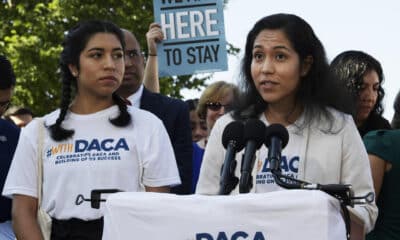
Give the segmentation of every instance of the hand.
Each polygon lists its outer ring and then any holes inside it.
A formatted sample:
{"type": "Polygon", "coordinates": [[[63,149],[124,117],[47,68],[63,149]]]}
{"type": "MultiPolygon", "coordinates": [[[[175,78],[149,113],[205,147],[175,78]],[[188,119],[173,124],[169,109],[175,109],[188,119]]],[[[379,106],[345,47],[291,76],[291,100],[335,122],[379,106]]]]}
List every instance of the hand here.
{"type": "Polygon", "coordinates": [[[148,54],[151,55],[157,55],[157,43],[161,42],[164,38],[164,37],[163,33],[161,29],[161,25],[157,23],[151,23],[149,27],[149,31],[146,34],[147,43],[148,47],[148,54]]]}

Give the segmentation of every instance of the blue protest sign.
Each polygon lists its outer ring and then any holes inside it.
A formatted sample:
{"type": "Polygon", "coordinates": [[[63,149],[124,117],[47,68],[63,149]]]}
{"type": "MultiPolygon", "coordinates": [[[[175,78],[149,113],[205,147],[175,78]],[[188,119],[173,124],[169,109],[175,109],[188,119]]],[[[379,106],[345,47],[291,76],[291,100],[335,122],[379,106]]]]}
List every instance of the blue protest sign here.
{"type": "Polygon", "coordinates": [[[164,35],[164,40],[158,46],[159,75],[164,76],[183,75],[207,72],[223,71],[227,69],[227,53],[224,27],[223,8],[223,0],[154,0],[154,9],[155,21],[161,24],[164,35]]]}

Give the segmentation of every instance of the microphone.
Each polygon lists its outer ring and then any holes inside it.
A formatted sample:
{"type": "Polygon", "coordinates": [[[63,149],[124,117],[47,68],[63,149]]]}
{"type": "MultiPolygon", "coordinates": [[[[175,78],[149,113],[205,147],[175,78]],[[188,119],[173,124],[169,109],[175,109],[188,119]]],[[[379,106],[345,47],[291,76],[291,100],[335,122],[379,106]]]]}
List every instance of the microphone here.
{"type": "Polygon", "coordinates": [[[287,130],[283,125],[279,124],[272,124],[267,127],[266,131],[265,140],[265,145],[267,146],[268,150],[268,161],[270,162],[270,166],[271,172],[274,170],[279,170],[280,168],[281,156],[282,149],[287,145],[289,139],[289,135],[287,130]]]}
{"type": "Polygon", "coordinates": [[[236,163],[235,158],[236,153],[242,150],[244,146],[244,141],[243,137],[244,127],[243,123],[239,121],[233,121],[228,124],[225,128],[222,135],[222,143],[226,151],[224,163],[221,170],[220,187],[219,191],[219,195],[228,195],[236,186],[239,180],[235,175],[234,177],[234,171],[236,167],[236,163]]]}
{"type": "Polygon", "coordinates": [[[244,126],[244,140],[246,143],[246,145],[242,160],[241,174],[239,186],[239,193],[248,193],[252,187],[252,178],[251,173],[254,166],[255,160],[255,154],[256,150],[260,148],[264,141],[266,128],[265,124],[261,121],[257,119],[249,119],[244,126]]]}

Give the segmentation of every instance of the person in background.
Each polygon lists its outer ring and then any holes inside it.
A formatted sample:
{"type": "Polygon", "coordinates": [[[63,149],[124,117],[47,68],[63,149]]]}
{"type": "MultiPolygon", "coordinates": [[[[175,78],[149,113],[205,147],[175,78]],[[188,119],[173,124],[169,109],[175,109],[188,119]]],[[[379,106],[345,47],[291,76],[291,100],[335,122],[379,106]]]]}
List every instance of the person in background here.
{"type": "MultiPolygon", "coordinates": [[[[142,83],[144,78],[152,82],[158,82],[158,72],[156,63],[155,63],[157,55],[156,48],[150,47],[159,40],[157,32],[162,31],[153,25],[150,25],[149,33],[146,35],[149,46],[148,61],[149,67],[145,68],[144,56],[142,55],[140,45],[133,33],[123,29],[126,44],[125,59],[125,71],[123,81],[120,87],[117,91],[119,95],[129,100],[132,105],[141,109],[149,111],[161,119],[167,131],[173,147],[182,183],[182,184],[171,189],[171,193],[182,194],[190,194],[192,182],[192,143],[189,116],[189,112],[187,104],[181,100],[175,99],[147,90],[142,83]]],[[[152,89],[156,92],[158,89],[152,89]]]]}
{"type": "MultiPolygon", "coordinates": [[[[2,190],[7,176],[17,144],[20,132],[20,129],[10,122],[0,118],[0,190],[2,190]]],[[[0,54],[0,116],[2,116],[10,104],[16,82],[14,72],[10,61],[4,56],[0,54]]],[[[0,196],[0,239],[5,240],[14,240],[15,236],[12,228],[11,215],[11,209],[12,203],[10,199],[2,196],[0,196]]]]}
{"type": "Polygon", "coordinates": [[[197,99],[191,99],[184,101],[187,103],[189,110],[190,118],[190,122],[192,134],[192,142],[196,143],[207,137],[207,127],[206,123],[204,119],[200,119],[197,112],[198,101],[199,99],[195,98],[197,99]]]}
{"type": "Polygon", "coordinates": [[[200,97],[197,112],[200,118],[206,121],[208,133],[207,135],[209,135],[217,119],[226,113],[232,110],[235,104],[239,97],[239,91],[237,87],[233,84],[222,81],[218,81],[211,84],[205,88],[200,97]]]}
{"type": "Polygon", "coordinates": [[[4,115],[4,119],[5,119],[12,122],[16,125],[21,128],[26,126],[29,122],[31,122],[33,118],[33,114],[31,110],[29,108],[23,107],[12,107],[8,109],[4,115]]]}
{"type": "Polygon", "coordinates": [[[200,147],[199,143],[207,137],[207,127],[206,123],[204,119],[200,119],[197,113],[198,99],[190,99],[185,101],[188,105],[190,113],[190,121],[192,133],[193,149],[193,170],[192,189],[191,193],[194,193],[197,181],[201,163],[201,161],[204,152],[204,148],[200,147]]]}
{"type": "MultiPolygon", "coordinates": [[[[329,67],[323,46],[308,23],[298,16],[291,14],[274,14],[258,20],[247,35],[241,72],[243,89],[243,99],[234,111],[219,118],[214,125],[209,137],[202,164],[196,194],[218,195],[219,189],[220,172],[226,151],[222,145],[221,138],[225,127],[234,120],[243,121],[258,119],[266,125],[280,124],[286,127],[289,133],[289,142],[282,152],[281,164],[282,174],[312,183],[329,184],[351,184],[355,195],[362,196],[374,191],[368,158],[364,145],[351,116],[344,113],[349,110],[344,108],[346,99],[341,97],[340,85],[330,78],[329,67]]],[[[283,190],[275,181],[269,168],[268,149],[264,144],[255,154],[257,163],[253,169],[253,186],[250,191],[259,193],[283,190]],[[256,179],[267,179],[273,181],[256,181],[256,179]]],[[[377,216],[377,206],[373,202],[348,209],[361,218],[365,224],[366,231],[371,231],[377,216]]],[[[237,166],[242,166],[242,151],[237,154],[237,166]]],[[[235,175],[240,177],[240,167],[235,167],[235,175]]],[[[236,195],[239,191],[239,185],[230,193],[236,195]]]]}
{"type": "Polygon", "coordinates": [[[146,88],[148,90],[155,93],[160,93],[158,69],[157,45],[157,44],[161,42],[164,38],[163,31],[162,33],[161,26],[157,23],[150,23],[149,30],[146,34],[146,38],[148,50],[148,57],[146,60],[145,68],[143,78],[143,84],[146,88]]]}
{"type": "Polygon", "coordinates": [[[16,82],[14,72],[12,66],[10,62],[5,56],[1,55],[0,56],[0,67],[1,73],[0,78],[1,76],[0,95],[0,116],[2,116],[6,111],[9,107],[11,103],[11,100],[16,82]]]}
{"type": "Polygon", "coordinates": [[[394,129],[400,129],[400,91],[399,91],[396,96],[395,99],[393,106],[394,108],[394,114],[391,123],[391,127],[394,129]]]}
{"type": "Polygon", "coordinates": [[[199,176],[199,174],[205,149],[207,144],[208,137],[217,119],[224,115],[226,113],[232,110],[234,105],[239,97],[239,91],[237,87],[233,84],[222,81],[218,81],[213,83],[206,87],[202,93],[198,103],[197,110],[197,114],[200,120],[205,121],[206,125],[207,131],[206,137],[201,140],[197,142],[196,146],[194,146],[194,151],[197,154],[194,156],[193,177],[193,192],[195,192],[199,176]]]}
{"type": "Polygon", "coordinates": [[[351,104],[354,106],[353,117],[360,134],[362,137],[369,131],[380,129],[391,129],[390,123],[382,116],[384,110],[382,103],[385,93],[382,87],[384,79],[383,71],[380,63],[370,55],[361,51],[344,51],[334,58],[330,66],[332,72],[335,78],[342,84],[347,87],[348,92],[353,100],[351,104]]]}
{"type": "Polygon", "coordinates": [[[79,23],[67,32],[64,38],[62,51],[60,55],[60,66],[62,81],[61,107],[39,119],[35,119],[22,130],[18,144],[3,191],[3,195],[13,197],[13,226],[18,239],[42,239],[36,216],[38,207],[37,178],[38,155],[43,159],[42,201],[40,206],[52,217],[51,239],[87,239],[94,240],[101,239],[103,230],[102,205],[97,209],[91,208],[89,204],[76,205],[76,200],[79,195],[90,196],[93,189],[116,189],[133,192],[138,191],[169,192],[170,186],[179,185],[180,181],[173,150],[166,131],[161,121],[151,113],[130,106],[115,92],[121,84],[124,74],[124,57],[125,45],[123,33],[119,27],[109,21],[92,20],[79,23]],[[44,131],[43,147],[38,145],[38,135],[41,127],[44,131]]]}
{"type": "Polygon", "coordinates": [[[400,140],[400,129],[394,130],[378,130],[367,133],[364,137],[364,142],[369,155],[376,196],[376,203],[379,210],[378,217],[373,230],[366,236],[366,240],[385,240],[400,239],[400,208],[399,204],[400,200],[400,189],[398,186],[400,179],[400,150],[399,146],[400,140]]]}
{"type": "Polygon", "coordinates": [[[400,149],[398,145],[400,141],[400,90],[396,97],[393,105],[395,114],[392,119],[391,126],[394,130],[378,130],[372,131],[366,134],[363,139],[369,156],[376,197],[376,201],[379,211],[377,220],[373,230],[366,236],[366,240],[379,240],[400,239],[400,209],[399,205],[400,197],[400,190],[397,186],[400,179],[400,149]]]}

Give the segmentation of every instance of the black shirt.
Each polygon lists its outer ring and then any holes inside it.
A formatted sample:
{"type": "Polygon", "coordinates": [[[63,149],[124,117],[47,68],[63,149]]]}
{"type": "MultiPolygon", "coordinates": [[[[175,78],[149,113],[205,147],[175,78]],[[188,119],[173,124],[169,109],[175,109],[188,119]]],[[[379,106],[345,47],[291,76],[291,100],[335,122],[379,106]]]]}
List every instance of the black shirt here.
{"type": "Polygon", "coordinates": [[[388,120],[387,120],[381,116],[374,113],[371,113],[367,119],[362,126],[358,127],[358,130],[362,138],[367,133],[374,130],[385,129],[391,129],[391,126],[388,120]]]}

